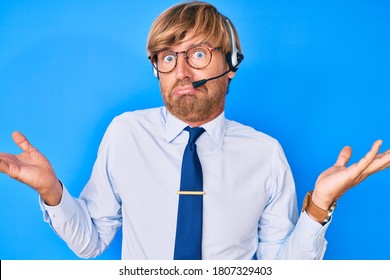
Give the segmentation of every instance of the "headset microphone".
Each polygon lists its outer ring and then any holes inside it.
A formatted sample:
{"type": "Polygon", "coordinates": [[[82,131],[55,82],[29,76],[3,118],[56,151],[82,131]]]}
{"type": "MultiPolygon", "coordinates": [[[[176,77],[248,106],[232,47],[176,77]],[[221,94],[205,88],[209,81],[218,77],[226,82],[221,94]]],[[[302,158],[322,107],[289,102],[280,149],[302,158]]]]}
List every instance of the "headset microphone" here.
{"type": "Polygon", "coordinates": [[[197,81],[193,82],[192,84],[194,88],[197,88],[205,84],[209,81],[212,80],[217,79],[225,75],[231,71],[230,68],[229,70],[225,72],[220,75],[210,78],[197,81]]]}

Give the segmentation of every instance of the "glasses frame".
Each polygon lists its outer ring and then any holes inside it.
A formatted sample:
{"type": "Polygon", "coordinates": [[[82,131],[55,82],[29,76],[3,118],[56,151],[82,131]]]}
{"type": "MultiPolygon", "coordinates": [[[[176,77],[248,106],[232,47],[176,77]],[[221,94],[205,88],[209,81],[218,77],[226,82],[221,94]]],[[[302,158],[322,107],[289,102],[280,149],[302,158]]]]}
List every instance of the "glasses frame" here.
{"type": "Polygon", "coordinates": [[[175,70],[179,58],[179,54],[184,54],[184,58],[187,64],[192,68],[197,70],[206,68],[211,62],[213,57],[213,52],[221,49],[217,47],[211,47],[199,45],[190,48],[184,51],[175,52],[171,50],[168,49],[164,49],[156,52],[149,56],[147,58],[151,61],[152,65],[157,72],[165,74],[170,73],[175,70]],[[210,59],[208,63],[205,66],[201,67],[195,67],[190,64],[188,60],[188,51],[200,47],[205,47],[210,53],[210,59]],[[157,56],[160,52],[164,52],[162,51],[168,51],[172,53],[176,58],[174,67],[169,71],[161,71],[158,69],[157,56]]]}

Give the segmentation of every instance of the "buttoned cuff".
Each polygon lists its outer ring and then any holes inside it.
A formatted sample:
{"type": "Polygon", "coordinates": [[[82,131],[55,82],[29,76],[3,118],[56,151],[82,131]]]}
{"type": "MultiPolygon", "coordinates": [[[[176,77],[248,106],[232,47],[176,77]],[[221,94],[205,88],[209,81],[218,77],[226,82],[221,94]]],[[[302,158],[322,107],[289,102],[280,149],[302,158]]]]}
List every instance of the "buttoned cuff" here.
{"type": "Polygon", "coordinates": [[[65,223],[71,219],[76,213],[76,209],[77,205],[73,197],[69,193],[67,189],[63,185],[63,192],[61,200],[59,204],[55,206],[50,206],[45,204],[42,198],[39,195],[39,201],[41,209],[43,212],[44,220],[52,225],[61,225],[65,223]]]}
{"type": "Polygon", "coordinates": [[[331,219],[327,224],[323,225],[315,221],[304,211],[301,214],[297,224],[295,228],[295,238],[299,237],[298,243],[300,247],[306,251],[310,251],[314,253],[313,259],[322,259],[326,250],[327,242],[325,238],[325,234],[328,227],[331,222],[331,219]]]}

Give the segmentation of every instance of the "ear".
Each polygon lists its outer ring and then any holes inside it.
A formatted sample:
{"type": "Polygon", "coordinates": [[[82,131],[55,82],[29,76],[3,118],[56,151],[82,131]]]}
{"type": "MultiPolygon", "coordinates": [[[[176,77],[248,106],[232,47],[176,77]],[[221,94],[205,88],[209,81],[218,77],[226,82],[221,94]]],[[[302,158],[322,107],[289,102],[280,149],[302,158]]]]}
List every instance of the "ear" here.
{"type": "Polygon", "coordinates": [[[228,77],[230,80],[233,79],[234,75],[235,77],[236,72],[231,71],[227,74],[228,76],[228,77]]]}

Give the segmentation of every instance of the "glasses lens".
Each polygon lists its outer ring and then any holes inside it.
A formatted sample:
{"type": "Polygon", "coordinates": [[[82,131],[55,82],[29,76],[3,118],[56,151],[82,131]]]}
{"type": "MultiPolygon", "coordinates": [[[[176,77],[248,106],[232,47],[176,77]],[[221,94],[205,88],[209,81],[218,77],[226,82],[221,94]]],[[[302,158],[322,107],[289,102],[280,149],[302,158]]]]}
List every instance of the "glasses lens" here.
{"type": "MultiPolygon", "coordinates": [[[[200,69],[204,68],[208,66],[212,58],[212,54],[210,49],[206,47],[201,46],[197,46],[187,50],[185,53],[185,57],[186,61],[191,67],[196,69],[200,69]]],[[[163,73],[167,73],[171,72],[175,68],[177,64],[178,54],[185,51],[176,53],[170,50],[163,50],[156,53],[151,57],[151,61],[154,67],[158,72],[163,73]]]]}
{"type": "Polygon", "coordinates": [[[164,73],[172,71],[175,68],[176,64],[177,57],[175,53],[171,51],[167,50],[166,51],[162,51],[155,54],[156,58],[157,66],[157,70],[160,72],[164,73]]]}
{"type": "Polygon", "coordinates": [[[210,51],[207,47],[196,47],[189,49],[187,52],[187,60],[191,67],[198,69],[205,68],[210,63],[212,55],[210,51]]]}

